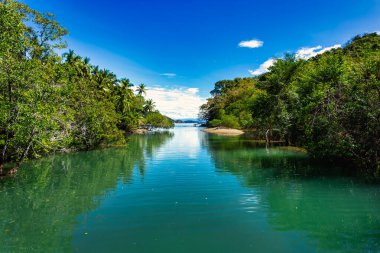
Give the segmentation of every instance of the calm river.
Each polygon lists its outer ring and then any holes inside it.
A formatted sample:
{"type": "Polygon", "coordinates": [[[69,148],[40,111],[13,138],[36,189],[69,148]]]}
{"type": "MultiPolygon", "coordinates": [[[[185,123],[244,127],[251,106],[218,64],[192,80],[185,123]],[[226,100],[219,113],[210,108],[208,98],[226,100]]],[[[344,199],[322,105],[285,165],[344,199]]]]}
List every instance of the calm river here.
{"type": "Polygon", "coordinates": [[[303,252],[380,252],[380,186],[367,185],[350,178],[342,177],[327,166],[313,165],[304,154],[276,147],[266,148],[242,137],[223,137],[207,134],[194,127],[177,127],[173,130],[142,136],[131,136],[128,147],[52,156],[27,163],[14,179],[0,180],[0,252],[73,252],[190,253],[303,252]]]}

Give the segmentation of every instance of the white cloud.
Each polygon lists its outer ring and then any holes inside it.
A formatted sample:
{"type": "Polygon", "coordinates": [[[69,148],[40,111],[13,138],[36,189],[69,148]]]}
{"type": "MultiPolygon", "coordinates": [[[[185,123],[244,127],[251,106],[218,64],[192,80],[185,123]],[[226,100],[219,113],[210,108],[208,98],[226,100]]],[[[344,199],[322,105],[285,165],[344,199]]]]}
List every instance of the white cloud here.
{"type": "Polygon", "coordinates": [[[163,73],[159,75],[164,76],[169,78],[172,78],[176,77],[176,74],[174,73],[163,73]]]}
{"type": "Polygon", "coordinates": [[[198,91],[199,93],[199,88],[173,88],[151,87],[147,87],[147,91],[146,98],[154,101],[158,110],[165,115],[174,119],[193,118],[197,118],[199,111],[199,107],[206,102],[206,99],[199,96],[198,91]]]}
{"type": "Polygon", "coordinates": [[[186,90],[190,93],[195,94],[199,92],[199,88],[189,88],[186,90]]]}
{"type": "Polygon", "coordinates": [[[264,73],[268,71],[269,67],[270,67],[275,63],[276,59],[270,58],[272,59],[269,59],[262,64],[261,64],[259,68],[254,70],[248,70],[250,74],[255,75],[259,75],[264,73]]]}
{"type": "Polygon", "coordinates": [[[296,57],[299,58],[303,59],[307,59],[311,57],[315,56],[317,51],[322,49],[322,46],[315,46],[317,47],[312,47],[310,48],[306,47],[299,49],[296,53],[296,57]]]}
{"type": "Polygon", "coordinates": [[[380,31],[375,31],[376,34],[380,36],[380,31]]]}
{"type": "Polygon", "coordinates": [[[336,44],[336,45],[329,47],[324,48],[321,46],[312,47],[310,48],[306,47],[299,49],[296,53],[296,58],[304,59],[306,60],[311,58],[315,56],[323,53],[333,49],[340,48],[341,46],[340,44],[336,44]]]}
{"type": "Polygon", "coordinates": [[[262,47],[264,43],[263,41],[257,40],[250,40],[248,41],[242,41],[239,43],[239,47],[256,48],[262,47]]]}

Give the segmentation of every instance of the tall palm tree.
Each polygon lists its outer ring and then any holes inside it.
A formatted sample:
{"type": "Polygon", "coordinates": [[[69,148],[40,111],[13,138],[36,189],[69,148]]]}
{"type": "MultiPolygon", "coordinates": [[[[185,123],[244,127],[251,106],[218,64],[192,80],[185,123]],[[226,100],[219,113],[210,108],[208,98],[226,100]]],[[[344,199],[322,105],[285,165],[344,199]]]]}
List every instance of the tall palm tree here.
{"type": "Polygon", "coordinates": [[[114,97],[117,98],[117,109],[124,115],[127,111],[131,109],[132,101],[134,96],[133,92],[131,88],[134,85],[130,83],[129,79],[121,79],[120,81],[120,85],[116,85],[114,89],[114,97]]]}
{"type": "Polygon", "coordinates": [[[154,111],[155,104],[152,99],[147,99],[149,100],[145,101],[144,109],[144,113],[146,114],[150,112],[154,111]]]}
{"type": "Polygon", "coordinates": [[[141,84],[137,87],[136,91],[139,93],[137,94],[141,96],[142,94],[146,95],[146,88],[145,84],[141,84]]]}

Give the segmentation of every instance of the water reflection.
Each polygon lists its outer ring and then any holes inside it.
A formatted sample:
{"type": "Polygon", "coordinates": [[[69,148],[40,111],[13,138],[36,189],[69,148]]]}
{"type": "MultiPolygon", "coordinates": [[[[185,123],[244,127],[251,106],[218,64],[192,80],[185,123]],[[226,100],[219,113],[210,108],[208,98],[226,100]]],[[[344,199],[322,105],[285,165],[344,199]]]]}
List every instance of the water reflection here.
{"type": "Polygon", "coordinates": [[[291,151],[278,147],[267,149],[261,145],[241,137],[220,137],[203,133],[196,128],[178,128],[170,132],[156,133],[146,136],[131,136],[128,148],[110,149],[51,157],[26,164],[17,177],[0,183],[0,252],[183,252],[221,252],[378,252],[380,237],[380,187],[364,185],[352,179],[339,176],[337,172],[331,173],[331,166],[313,165],[304,154],[291,151]]]}
{"type": "Polygon", "coordinates": [[[266,149],[262,144],[258,144],[241,137],[223,137],[209,134],[204,140],[203,144],[208,150],[219,173],[230,173],[234,175],[241,181],[243,185],[250,188],[251,192],[242,194],[240,201],[243,210],[250,213],[265,212],[267,220],[274,231],[290,231],[306,233],[311,243],[315,245],[320,252],[380,252],[380,191],[378,186],[364,185],[354,179],[345,177],[339,174],[342,170],[325,165],[314,165],[303,153],[297,153],[278,147],[266,149]]]}
{"type": "Polygon", "coordinates": [[[77,222],[77,216],[98,207],[107,195],[112,194],[112,190],[116,188],[118,182],[129,183],[133,181],[134,171],[138,171],[139,175],[144,176],[146,160],[154,154],[162,145],[173,137],[173,132],[160,132],[141,138],[137,136],[132,136],[127,148],[101,150],[74,154],[54,156],[25,164],[14,179],[0,181],[0,252],[69,252],[73,250],[71,241],[77,222]]]}
{"type": "Polygon", "coordinates": [[[241,194],[240,203],[245,211],[248,213],[254,213],[259,210],[262,204],[261,197],[261,195],[256,193],[257,192],[249,192],[251,193],[247,193],[241,194]]]}

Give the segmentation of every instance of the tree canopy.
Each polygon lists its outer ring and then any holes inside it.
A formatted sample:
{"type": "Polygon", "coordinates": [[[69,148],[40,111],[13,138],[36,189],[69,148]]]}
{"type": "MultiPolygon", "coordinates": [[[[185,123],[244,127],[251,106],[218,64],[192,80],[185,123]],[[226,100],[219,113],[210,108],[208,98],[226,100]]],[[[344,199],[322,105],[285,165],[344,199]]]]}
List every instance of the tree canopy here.
{"type": "Polygon", "coordinates": [[[162,121],[156,124],[171,127],[166,118],[154,109],[154,102],[150,100],[145,100],[146,87],[143,83],[138,87],[135,93],[132,88],[133,84],[126,78],[119,78],[109,70],[92,65],[88,57],[81,57],[71,50],[61,56],[57,55],[58,49],[63,49],[67,46],[63,39],[68,32],[54,19],[54,15],[50,13],[41,13],[31,9],[27,5],[11,0],[0,0],[0,138],[0,146],[1,154],[0,171],[5,163],[12,161],[19,164],[28,157],[38,157],[46,153],[56,151],[64,151],[72,149],[91,149],[105,143],[119,142],[124,140],[123,133],[134,129],[145,123],[145,117],[154,111],[162,121]]]}
{"type": "Polygon", "coordinates": [[[307,60],[297,59],[295,55],[287,54],[281,59],[277,59],[267,73],[251,78],[239,78],[217,82],[211,93],[212,97],[202,106],[200,115],[211,126],[220,126],[255,129],[258,138],[264,139],[268,134],[270,139],[280,140],[292,145],[304,146],[312,156],[317,157],[349,162],[370,178],[380,178],[380,35],[373,33],[355,37],[342,48],[334,49],[307,60]]]}

